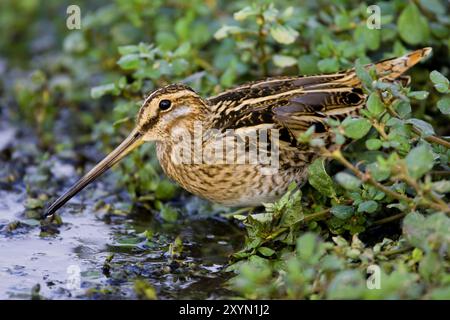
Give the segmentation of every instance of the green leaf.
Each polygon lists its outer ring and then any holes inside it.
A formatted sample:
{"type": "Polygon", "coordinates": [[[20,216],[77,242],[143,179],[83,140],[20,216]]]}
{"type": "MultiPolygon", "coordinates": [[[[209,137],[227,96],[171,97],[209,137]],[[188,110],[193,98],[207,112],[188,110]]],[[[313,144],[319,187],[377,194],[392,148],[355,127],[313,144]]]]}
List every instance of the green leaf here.
{"type": "Polygon", "coordinates": [[[190,42],[185,42],[177,48],[174,53],[174,56],[177,57],[181,57],[185,56],[189,53],[191,49],[191,45],[190,42]]]}
{"type": "Polygon", "coordinates": [[[161,209],[160,210],[160,215],[163,220],[170,223],[176,222],[178,218],[178,211],[175,209],[167,205],[162,205],[161,209]]]}
{"type": "Polygon", "coordinates": [[[316,57],[312,55],[302,55],[301,57],[300,55],[298,62],[300,73],[303,75],[311,75],[315,74],[319,72],[317,64],[318,61],[316,57]]]}
{"type": "Polygon", "coordinates": [[[133,45],[129,45],[125,46],[122,46],[118,47],[118,51],[122,56],[134,53],[138,53],[139,51],[139,46],[133,45]]]}
{"type": "Polygon", "coordinates": [[[188,70],[190,65],[188,61],[186,59],[181,58],[173,60],[172,64],[173,72],[176,75],[181,75],[188,70]]]}
{"type": "Polygon", "coordinates": [[[245,7],[241,10],[235,13],[234,14],[233,16],[235,20],[240,21],[246,20],[248,18],[252,16],[254,16],[258,14],[258,12],[257,8],[248,6],[246,7],[245,7]]]}
{"type": "Polygon", "coordinates": [[[360,62],[360,61],[358,58],[355,63],[355,70],[356,74],[358,77],[367,88],[370,88],[372,85],[373,80],[369,73],[360,62]]]}
{"type": "Polygon", "coordinates": [[[433,70],[430,74],[430,80],[435,84],[444,84],[448,85],[449,83],[449,81],[443,74],[436,70],[433,70]]]}
{"type": "Polygon", "coordinates": [[[326,73],[334,72],[338,71],[339,67],[339,63],[337,59],[333,57],[334,58],[327,58],[323,59],[318,62],[318,67],[321,72],[328,72],[326,73]]]}
{"type": "Polygon", "coordinates": [[[380,149],[382,145],[382,141],[378,139],[369,139],[366,141],[366,145],[367,149],[372,150],[376,150],[380,149]]]}
{"type": "Polygon", "coordinates": [[[286,26],[279,25],[275,25],[270,28],[270,33],[274,40],[279,43],[284,44],[291,44],[295,41],[298,36],[299,35],[297,31],[290,27],[286,26]]]}
{"type": "Polygon", "coordinates": [[[225,71],[220,78],[220,82],[224,87],[228,87],[232,86],[235,80],[237,75],[237,70],[236,72],[237,67],[237,63],[236,60],[232,60],[229,64],[228,68],[225,71]]]}
{"type": "Polygon", "coordinates": [[[107,84],[94,87],[91,90],[91,96],[94,100],[95,99],[99,98],[107,94],[111,94],[116,95],[119,93],[119,90],[114,83],[109,83],[111,84],[107,84]]]}
{"type": "Polygon", "coordinates": [[[337,206],[333,206],[330,211],[333,215],[342,220],[346,220],[351,217],[354,213],[354,209],[352,206],[342,205],[335,205],[337,206]]]}
{"type": "Polygon", "coordinates": [[[313,133],[314,135],[315,129],[315,125],[311,125],[306,131],[301,133],[297,139],[299,142],[303,143],[307,143],[311,140],[313,133]]]}
{"type": "Polygon", "coordinates": [[[442,269],[442,265],[440,261],[439,257],[436,252],[429,252],[429,253],[425,255],[422,259],[419,264],[419,274],[425,279],[429,280],[433,278],[437,275],[441,273],[442,269]]]}
{"type": "Polygon", "coordinates": [[[117,62],[117,63],[122,69],[127,70],[134,70],[138,69],[140,65],[140,61],[139,54],[128,54],[126,55],[121,57],[117,62]]]}
{"type": "Polygon", "coordinates": [[[444,2],[441,3],[439,0],[419,0],[420,5],[430,11],[437,15],[444,14],[445,14],[446,10],[443,3],[446,3],[444,2]]]}
{"type": "Polygon", "coordinates": [[[267,247],[260,247],[258,248],[258,252],[259,252],[263,255],[267,257],[273,256],[272,255],[276,252],[272,249],[267,247]]]}
{"type": "MultiPolygon", "coordinates": [[[[335,140],[336,144],[341,145],[343,145],[344,144],[346,140],[344,136],[339,133],[337,133],[335,137],[335,140]]],[[[324,142],[323,145],[325,144],[324,142]]]]}
{"type": "Polygon", "coordinates": [[[335,175],[335,178],[338,183],[343,187],[348,190],[355,190],[359,188],[361,184],[361,181],[356,177],[348,173],[344,172],[339,172],[339,173],[335,175]]]}
{"type": "Polygon", "coordinates": [[[274,55],[273,58],[274,64],[277,66],[282,68],[289,67],[293,66],[297,64],[297,60],[294,58],[289,56],[283,55],[274,55]]]}
{"type": "Polygon", "coordinates": [[[48,79],[47,78],[45,74],[42,70],[36,70],[34,71],[33,71],[30,77],[34,85],[35,84],[37,86],[43,86],[48,79]]]}
{"type": "Polygon", "coordinates": [[[334,21],[336,25],[339,29],[347,29],[351,28],[351,20],[348,13],[347,12],[343,10],[344,11],[339,14],[335,15],[334,20],[334,21]]]}
{"type": "Polygon", "coordinates": [[[421,131],[422,135],[426,137],[427,136],[434,135],[435,133],[432,125],[422,120],[413,118],[408,120],[405,122],[411,124],[415,127],[421,131]]]}
{"type": "Polygon", "coordinates": [[[432,189],[437,192],[442,193],[450,193],[450,180],[444,180],[440,181],[437,181],[432,183],[432,189]]]}
{"type": "Polygon", "coordinates": [[[277,18],[279,13],[277,9],[272,6],[268,6],[263,12],[263,16],[265,21],[269,23],[274,22],[277,18]]]}
{"type": "Polygon", "coordinates": [[[335,197],[336,195],[335,191],[333,187],[333,182],[331,178],[327,173],[325,169],[324,163],[324,159],[316,159],[308,168],[308,180],[311,185],[318,191],[322,194],[328,197],[335,197]]]}
{"type": "Polygon", "coordinates": [[[399,17],[397,24],[399,33],[402,39],[409,44],[416,45],[422,43],[427,42],[430,36],[430,32],[428,23],[425,17],[421,13],[417,6],[411,1],[402,12],[399,17]]]}
{"type": "Polygon", "coordinates": [[[404,118],[408,116],[411,112],[412,111],[410,102],[404,101],[400,101],[394,105],[394,107],[401,118],[404,118]]]}
{"type": "Polygon", "coordinates": [[[373,178],[377,181],[382,181],[387,179],[388,178],[389,178],[391,172],[390,169],[385,166],[380,165],[378,162],[373,162],[375,163],[370,163],[367,167],[368,170],[373,178]]]}
{"type": "Polygon", "coordinates": [[[378,203],[373,200],[368,200],[370,201],[365,201],[359,204],[358,207],[358,212],[364,212],[371,213],[375,212],[378,208],[378,203]]]}
{"type": "MultiPolygon", "coordinates": [[[[294,193],[293,190],[285,194],[289,197],[281,200],[286,200],[285,204],[284,204],[280,210],[282,212],[282,216],[280,220],[280,226],[290,227],[299,222],[303,220],[304,216],[301,200],[301,196],[302,194],[300,190],[296,190],[294,193]]],[[[280,201],[281,203],[284,201],[280,201]]]]}
{"type": "Polygon", "coordinates": [[[429,253],[433,250],[437,250],[441,249],[443,253],[447,252],[447,255],[450,251],[450,238],[448,235],[450,228],[450,219],[443,213],[437,213],[427,216],[422,215],[416,212],[412,212],[405,217],[403,223],[403,232],[407,240],[414,246],[423,250],[424,252],[429,253]]]}
{"type": "Polygon", "coordinates": [[[362,118],[348,118],[344,120],[342,124],[344,128],[344,133],[346,136],[356,140],[361,138],[366,135],[369,131],[371,127],[371,123],[366,119],[362,118]]]}
{"type": "Polygon", "coordinates": [[[434,84],[434,86],[438,92],[442,93],[446,93],[449,92],[449,80],[443,75],[439,72],[435,70],[430,73],[430,78],[431,80],[434,84]]]}
{"type": "Polygon", "coordinates": [[[438,108],[443,114],[450,115],[450,96],[445,96],[437,102],[437,106],[438,108]]]}
{"type": "Polygon", "coordinates": [[[412,149],[405,158],[408,171],[410,176],[415,179],[419,179],[426,173],[432,169],[434,165],[434,157],[430,147],[424,144],[419,146],[412,149]]]}
{"type": "Polygon", "coordinates": [[[25,207],[28,209],[34,209],[43,208],[45,204],[45,203],[43,200],[34,198],[28,198],[25,202],[25,207]]]}
{"type": "Polygon", "coordinates": [[[435,87],[438,92],[443,93],[448,93],[449,91],[448,85],[440,84],[435,84],[435,87]]]}
{"type": "Polygon", "coordinates": [[[157,298],[157,294],[156,290],[150,283],[143,279],[136,279],[138,280],[134,280],[134,291],[136,294],[140,299],[151,300],[156,300],[157,298]]]}
{"type": "Polygon", "coordinates": [[[381,30],[375,29],[369,29],[365,24],[360,26],[355,30],[354,37],[356,42],[364,44],[367,49],[371,50],[375,50],[379,48],[381,40],[381,30]]]}
{"type": "Polygon", "coordinates": [[[221,40],[226,38],[231,35],[238,34],[244,31],[243,30],[243,29],[239,27],[235,26],[224,25],[215,32],[214,37],[217,40],[221,40]]]}
{"type": "Polygon", "coordinates": [[[376,92],[372,92],[374,93],[371,93],[367,101],[367,107],[369,111],[373,116],[378,117],[385,109],[385,107],[383,103],[376,92]]]}
{"type": "Polygon", "coordinates": [[[343,299],[347,300],[352,299],[357,299],[361,297],[366,287],[366,281],[362,274],[359,270],[345,270],[338,272],[334,278],[331,281],[326,290],[328,290],[326,294],[328,299],[343,299]]]}
{"type": "Polygon", "coordinates": [[[165,200],[169,200],[173,198],[177,189],[176,185],[167,180],[163,180],[158,183],[158,184],[155,191],[155,195],[156,199],[165,200]]]}
{"type": "Polygon", "coordinates": [[[408,94],[408,97],[418,100],[423,100],[427,98],[429,94],[429,92],[425,91],[413,91],[408,94]]]}
{"type": "Polygon", "coordinates": [[[325,146],[325,143],[323,139],[319,138],[313,138],[312,140],[311,138],[310,144],[311,146],[316,147],[321,147],[325,146]]]}
{"type": "Polygon", "coordinates": [[[297,243],[296,249],[298,254],[300,258],[306,261],[307,260],[315,254],[315,250],[317,237],[314,233],[308,232],[298,238],[297,243]]]}

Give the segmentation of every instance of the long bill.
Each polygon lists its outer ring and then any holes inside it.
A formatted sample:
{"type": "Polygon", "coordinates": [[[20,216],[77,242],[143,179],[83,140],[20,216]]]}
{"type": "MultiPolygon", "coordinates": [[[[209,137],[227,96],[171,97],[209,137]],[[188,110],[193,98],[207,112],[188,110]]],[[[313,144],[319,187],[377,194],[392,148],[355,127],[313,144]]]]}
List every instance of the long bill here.
{"type": "Polygon", "coordinates": [[[56,200],[45,212],[44,217],[47,217],[52,215],[62,206],[74,196],[102,174],[143,143],[142,134],[135,129],[131,133],[125,140],[101,161],[96,165],[67,191],[56,200]]]}

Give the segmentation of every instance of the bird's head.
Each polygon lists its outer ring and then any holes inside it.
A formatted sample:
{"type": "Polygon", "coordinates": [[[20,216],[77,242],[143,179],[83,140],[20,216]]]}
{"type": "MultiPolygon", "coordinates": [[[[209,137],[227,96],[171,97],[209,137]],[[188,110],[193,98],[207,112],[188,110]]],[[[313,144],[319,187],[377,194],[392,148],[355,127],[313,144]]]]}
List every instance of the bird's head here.
{"type": "Polygon", "coordinates": [[[194,90],[187,86],[179,84],[173,84],[159,89],[151,93],[145,100],[137,116],[136,122],[136,126],[126,139],[52,204],[45,212],[45,216],[50,216],[58,209],[84,188],[107,170],[118,162],[136,148],[146,141],[155,141],[163,143],[171,141],[174,131],[180,130],[186,132],[191,132],[193,124],[197,121],[202,121],[208,117],[209,110],[206,101],[199,96],[194,90]]]}
{"type": "Polygon", "coordinates": [[[169,141],[175,130],[190,130],[195,121],[203,121],[207,116],[209,110],[205,101],[194,90],[187,86],[179,84],[172,84],[157,90],[150,94],[145,100],[137,116],[136,123],[136,129],[142,136],[142,140],[147,141],[169,141]]]}

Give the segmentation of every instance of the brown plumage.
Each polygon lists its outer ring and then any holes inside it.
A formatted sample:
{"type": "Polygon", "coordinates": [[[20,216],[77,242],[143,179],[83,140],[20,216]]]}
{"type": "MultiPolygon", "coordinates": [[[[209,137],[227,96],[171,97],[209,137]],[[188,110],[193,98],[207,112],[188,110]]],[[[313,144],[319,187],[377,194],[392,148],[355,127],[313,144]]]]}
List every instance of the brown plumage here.
{"type": "MultiPolygon", "coordinates": [[[[211,201],[230,206],[248,206],[274,201],[284,194],[292,181],[302,184],[306,177],[306,167],[318,156],[308,145],[297,143],[297,137],[311,126],[315,125],[317,135],[329,142],[330,134],[325,121],[328,117],[342,119],[349,115],[357,116],[359,110],[364,106],[366,99],[361,83],[354,70],[350,69],[339,73],[304,77],[278,77],[250,83],[228,90],[216,96],[204,99],[189,87],[179,84],[170,85],[155,91],[147,97],[138,114],[135,129],[125,141],[62,196],[48,209],[47,214],[51,214],[89,183],[144,141],[155,141],[157,145],[157,156],[165,173],[188,191],[211,201]],[[257,159],[249,159],[249,153],[256,148],[258,155],[257,159]],[[226,149],[230,145],[236,145],[235,149],[226,149]],[[236,151],[241,150],[244,157],[236,151]],[[262,140],[266,135],[267,143],[262,140]]],[[[388,59],[374,64],[379,80],[394,81],[415,64],[430,54],[432,48],[424,48],[398,58],[388,59]]]]}

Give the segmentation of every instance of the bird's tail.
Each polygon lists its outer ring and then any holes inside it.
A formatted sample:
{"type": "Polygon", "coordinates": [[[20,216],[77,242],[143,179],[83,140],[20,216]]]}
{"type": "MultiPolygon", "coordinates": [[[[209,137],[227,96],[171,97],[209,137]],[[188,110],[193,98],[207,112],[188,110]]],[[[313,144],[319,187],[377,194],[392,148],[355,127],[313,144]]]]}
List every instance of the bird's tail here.
{"type": "Polygon", "coordinates": [[[432,51],[432,47],[427,47],[412,52],[400,57],[387,59],[374,64],[375,66],[378,77],[382,80],[392,81],[396,79],[413,66],[425,58],[429,56],[432,51]]]}

